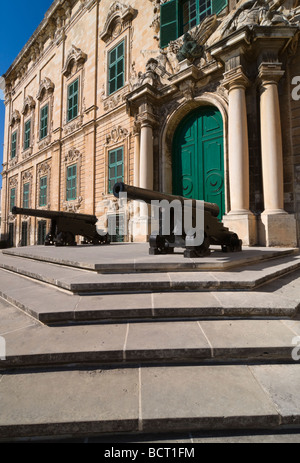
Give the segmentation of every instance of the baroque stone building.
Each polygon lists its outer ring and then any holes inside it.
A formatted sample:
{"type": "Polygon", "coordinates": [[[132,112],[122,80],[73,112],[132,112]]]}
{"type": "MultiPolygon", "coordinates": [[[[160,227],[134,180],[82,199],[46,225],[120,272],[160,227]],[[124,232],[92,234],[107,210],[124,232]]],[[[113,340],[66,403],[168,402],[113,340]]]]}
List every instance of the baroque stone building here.
{"type": "Polygon", "coordinates": [[[46,221],[26,216],[14,216],[11,212],[12,206],[81,212],[98,215],[102,226],[110,228],[110,223],[117,223],[117,240],[125,232],[125,240],[139,239],[147,230],[147,212],[141,207],[119,209],[112,196],[112,185],[119,180],[138,186],[218,203],[224,225],[238,233],[245,245],[295,246],[299,243],[300,193],[300,54],[299,38],[300,8],[297,0],[178,0],[125,0],[112,2],[107,0],[55,0],[38,28],[5,74],[6,92],[6,110],[2,202],[2,233],[8,234],[12,245],[42,243],[49,225],[46,221]]]}

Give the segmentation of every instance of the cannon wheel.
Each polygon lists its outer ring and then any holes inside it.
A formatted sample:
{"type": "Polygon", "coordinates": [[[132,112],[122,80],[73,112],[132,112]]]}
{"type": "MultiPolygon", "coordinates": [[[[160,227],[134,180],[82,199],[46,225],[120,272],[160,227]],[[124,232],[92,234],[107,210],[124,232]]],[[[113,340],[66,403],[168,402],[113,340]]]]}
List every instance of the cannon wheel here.
{"type": "Polygon", "coordinates": [[[193,247],[187,247],[185,251],[184,252],[184,257],[188,258],[192,258],[205,257],[210,255],[210,240],[206,233],[205,234],[204,240],[201,246],[193,247]]]}
{"type": "Polygon", "coordinates": [[[75,238],[73,234],[72,233],[68,231],[69,232],[60,232],[57,236],[56,240],[55,241],[55,246],[76,246],[75,238]]]}

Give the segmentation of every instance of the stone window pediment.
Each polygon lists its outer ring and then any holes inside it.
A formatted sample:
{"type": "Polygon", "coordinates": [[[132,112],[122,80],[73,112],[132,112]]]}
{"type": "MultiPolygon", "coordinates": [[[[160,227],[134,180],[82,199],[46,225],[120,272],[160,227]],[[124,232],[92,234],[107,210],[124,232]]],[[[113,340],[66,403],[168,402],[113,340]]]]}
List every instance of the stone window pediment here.
{"type": "Polygon", "coordinates": [[[16,124],[20,123],[21,117],[21,116],[18,110],[14,110],[11,116],[10,125],[12,127],[16,124]]]}
{"type": "Polygon", "coordinates": [[[116,1],[111,5],[105,24],[104,28],[101,34],[100,33],[100,38],[105,42],[107,42],[111,39],[120,34],[127,24],[132,21],[135,14],[135,10],[132,7],[116,1]]]}
{"type": "Polygon", "coordinates": [[[33,111],[36,105],[36,104],[32,96],[27,96],[24,102],[23,107],[21,112],[23,116],[24,115],[29,111],[29,112],[33,111]]]}
{"type": "Polygon", "coordinates": [[[46,98],[53,94],[55,86],[53,82],[48,78],[44,78],[41,82],[39,88],[39,90],[36,97],[39,101],[43,100],[46,96],[46,98]]]}
{"type": "Polygon", "coordinates": [[[87,54],[86,54],[80,49],[73,45],[67,56],[65,64],[62,72],[65,77],[68,77],[73,74],[79,71],[83,66],[83,65],[87,59],[87,54]]]}

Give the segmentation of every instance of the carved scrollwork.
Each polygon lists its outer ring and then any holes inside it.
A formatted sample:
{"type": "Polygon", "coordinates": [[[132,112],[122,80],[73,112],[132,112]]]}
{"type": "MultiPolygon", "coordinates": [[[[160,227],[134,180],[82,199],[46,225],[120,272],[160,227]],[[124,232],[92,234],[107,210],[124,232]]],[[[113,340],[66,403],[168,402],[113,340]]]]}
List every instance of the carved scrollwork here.
{"type": "Polygon", "coordinates": [[[62,72],[65,77],[69,77],[70,76],[72,72],[76,72],[81,69],[83,65],[87,59],[87,55],[79,48],[78,48],[74,45],[72,45],[71,49],[68,54],[66,60],[65,65],[62,72]]]}

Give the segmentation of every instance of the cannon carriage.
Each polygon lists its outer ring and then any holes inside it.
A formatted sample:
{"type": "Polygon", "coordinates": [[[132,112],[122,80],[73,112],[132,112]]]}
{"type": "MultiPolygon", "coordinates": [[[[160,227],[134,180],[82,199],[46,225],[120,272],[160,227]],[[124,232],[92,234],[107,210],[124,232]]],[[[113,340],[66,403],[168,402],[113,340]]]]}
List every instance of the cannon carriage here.
{"type": "Polygon", "coordinates": [[[237,252],[242,251],[242,242],[236,233],[228,230],[218,218],[219,212],[219,208],[217,204],[202,201],[203,213],[202,233],[203,237],[202,241],[199,245],[195,245],[195,232],[186,230],[184,207],[189,208],[191,219],[192,228],[195,230],[197,223],[197,208],[200,204],[195,199],[190,200],[181,196],[175,196],[127,185],[121,182],[114,184],[113,192],[115,197],[119,198],[121,193],[126,193],[128,199],[142,201],[150,205],[161,201],[162,207],[159,208],[159,229],[151,233],[149,240],[149,253],[153,255],[158,254],[168,254],[173,253],[176,247],[184,248],[184,256],[189,258],[209,256],[211,245],[220,245],[223,252],[237,252]],[[169,221],[169,233],[165,235],[162,222],[164,200],[173,205],[175,200],[180,203],[182,207],[180,215],[174,213],[174,209],[170,210],[169,221]],[[180,234],[177,230],[181,230],[180,234]]]}
{"type": "Polygon", "coordinates": [[[17,215],[23,215],[42,218],[51,220],[50,231],[46,236],[45,243],[46,246],[52,245],[59,246],[72,246],[76,245],[76,235],[84,237],[83,244],[92,244],[96,245],[101,244],[109,244],[110,240],[108,234],[103,232],[102,230],[100,235],[97,230],[96,224],[98,220],[96,216],[92,215],[69,212],[44,210],[25,208],[19,208],[15,206],[12,210],[12,214],[17,215]]]}

